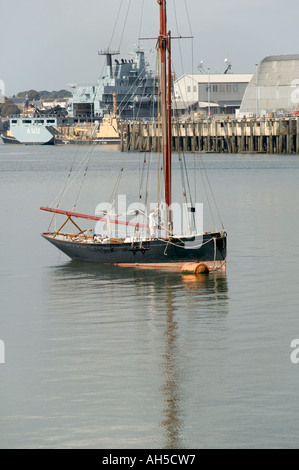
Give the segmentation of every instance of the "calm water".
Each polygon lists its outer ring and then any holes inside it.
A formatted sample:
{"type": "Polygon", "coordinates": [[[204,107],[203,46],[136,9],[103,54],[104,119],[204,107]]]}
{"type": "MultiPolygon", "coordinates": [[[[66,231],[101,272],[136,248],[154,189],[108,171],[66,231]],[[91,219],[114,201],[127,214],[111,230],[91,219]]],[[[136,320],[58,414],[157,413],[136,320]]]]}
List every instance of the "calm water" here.
{"type": "MultiPolygon", "coordinates": [[[[290,362],[291,340],[299,338],[298,241],[299,158],[295,156],[233,155],[207,155],[203,157],[229,238],[227,274],[210,275],[197,280],[174,273],[106,267],[71,262],[39,236],[50,223],[50,214],[39,211],[39,205],[50,205],[64,184],[75,152],[82,156],[86,149],[71,147],[24,147],[0,145],[1,247],[0,339],[5,342],[5,364],[0,364],[0,448],[188,449],[215,448],[299,448],[298,426],[299,422],[299,366],[290,362]]],[[[93,213],[96,204],[106,198],[114,183],[114,169],[121,167],[125,154],[98,147],[95,151],[78,209],[93,213]]],[[[123,194],[131,195],[133,184],[140,176],[140,156],[130,153],[123,194]]],[[[193,156],[188,156],[188,165],[195,167],[193,156]]]]}

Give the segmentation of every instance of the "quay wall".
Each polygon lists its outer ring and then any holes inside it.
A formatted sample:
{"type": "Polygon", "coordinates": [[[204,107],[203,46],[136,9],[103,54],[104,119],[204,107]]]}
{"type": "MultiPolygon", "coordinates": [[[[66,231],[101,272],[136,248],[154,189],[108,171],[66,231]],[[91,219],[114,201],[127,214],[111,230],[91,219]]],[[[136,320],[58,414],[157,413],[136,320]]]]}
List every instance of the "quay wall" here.
{"type": "MultiPolygon", "coordinates": [[[[172,121],[172,151],[197,152],[240,153],[294,154],[299,154],[299,117],[247,119],[204,120],[179,122],[172,121]]],[[[157,152],[161,150],[162,140],[161,122],[126,121],[121,123],[121,151],[150,151],[157,152]]]]}

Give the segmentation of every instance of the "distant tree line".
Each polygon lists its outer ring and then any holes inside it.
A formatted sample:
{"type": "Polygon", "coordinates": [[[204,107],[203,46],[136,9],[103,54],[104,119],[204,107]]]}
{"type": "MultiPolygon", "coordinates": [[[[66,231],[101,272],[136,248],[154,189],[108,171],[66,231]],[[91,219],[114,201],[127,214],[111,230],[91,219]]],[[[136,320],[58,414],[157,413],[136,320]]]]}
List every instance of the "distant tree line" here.
{"type": "Polygon", "coordinates": [[[72,95],[69,91],[62,89],[63,90],[55,91],[51,91],[43,90],[41,91],[31,90],[20,92],[17,94],[17,98],[24,98],[24,100],[28,94],[28,100],[35,100],[54,99],[67,98],[72,96],[72,95]]]}
{"type": "MultiPolygon", "coordinates": [[[[28,96],[29,101],[42,100],[49,99],[53,99],[67,98],[73,95],[68,91],[63,89],[58,91],[51,91],[43,90],[41,91],[31,90],[20,92],[16,95],[13,96],[13,98],[21,98],[25,100],[26,96],[28,96]]],[[[20,108],[16,105],[8,98],[5,97],[4,103],[0,103],[0,116],[4,118],[12,115],[19,115],[21,112],[20,108]]]]}
{"type": "Polygon", "coordinates": [[[0,104],[0,116],[3,117],[7,117],[11,115],[19,115],[21,111],[20,110],[17,105],[15,105],[12,101],[7,98],[6,97],[4,103],[0,104]]]}

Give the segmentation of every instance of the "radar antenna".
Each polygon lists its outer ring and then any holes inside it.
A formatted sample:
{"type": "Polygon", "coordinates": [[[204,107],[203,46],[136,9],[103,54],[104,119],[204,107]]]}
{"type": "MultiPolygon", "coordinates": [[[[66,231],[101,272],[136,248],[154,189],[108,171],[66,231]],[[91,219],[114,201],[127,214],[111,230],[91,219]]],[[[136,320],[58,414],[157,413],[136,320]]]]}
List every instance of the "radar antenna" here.
{"type": "Polygon", "coordinates": [[[121,54],[120,53],[119,51],[113,51],[108,48],[109,49],[98,51],[98,55],[106,56],[107,72],[108,76],[112,77],[113,76],[112,61],[112,56],[117,55],[121,54]]]}

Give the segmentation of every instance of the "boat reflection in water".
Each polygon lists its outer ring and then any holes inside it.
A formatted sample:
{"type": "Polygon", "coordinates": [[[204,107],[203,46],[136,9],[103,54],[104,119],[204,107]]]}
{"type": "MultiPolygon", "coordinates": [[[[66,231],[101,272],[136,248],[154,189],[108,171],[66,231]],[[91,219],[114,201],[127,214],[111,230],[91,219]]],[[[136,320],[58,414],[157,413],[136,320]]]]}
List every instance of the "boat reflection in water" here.
{"type": "MultiPolygon", "coordinates": [[[[165,352],[162,356],[162,369],[164,373],[164,383],[162,387],[162,391],[165,403],[164,416],[161,423],[165,431],[164,448],[169,449],[180,449],[185,448],[184,443],[184,426],[183,411],[185,407],[184,398],[184,389],[188,384],[188,365],[182,362],[182,356],[184,353],[180,345],[181,343],[182,328],[180,315],[184,312],[187,316],[192,312],[200,320],[202,309],[200,303],[213,302],[214,306],[209,312],[224,317],[228,314],[227,298],[227,281],[225,273],[218,272],[211,275],[202,274],[196,275],[186,275],[181,277],[184,290],[181,294],[184,299],[186,310],[184,311],[176,306],[176,296],[171,288],[166,290],[165,308],[166,314],[166,322],[164,334],[165,342],[165,352]],[[221,302],[215,310],[215,301],[217,304],[217,299],[221,302]]],[[[207,312],[204,308],[202,314],[205,316],[207,312]]]]}
{"type": "MultiPolygon", "coordinates": [[[[119,445],[137,448],[159,448],[176,449],[188,447],[185,434],[189,424],[186,416],[190,411],[190,390],[197,394],[195,382],[202,375],[201,362],[204,356],[207,341],[211,344],[217,335],[217,347],[222,348],[225,341],[222,337],[228,311],[228,290],[226,273],[220,272],[197,276],[184,276],[180,273],[163,270],[124,268],[71,261],[58,267],[50,268],[46,281],[48,286],[50,315],[52,327],[48,333],[57,349],[53,348],[51,356],[60,371],[51,372],[62,376],[65,383],[75,382],[76,387],[68,393],[80,396],[84,406],[85,394],[88,405],[83,413],[91,413],[99,417],[99,429],[93,432],[103,434],[102,439],[109,437],[112,446],[119,445]]],[[[88,416],[84,416],[83,422],[88,422],[88,416]]]]}

